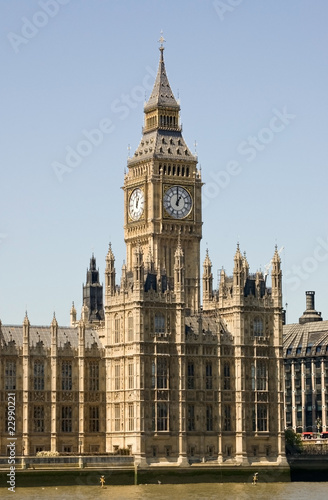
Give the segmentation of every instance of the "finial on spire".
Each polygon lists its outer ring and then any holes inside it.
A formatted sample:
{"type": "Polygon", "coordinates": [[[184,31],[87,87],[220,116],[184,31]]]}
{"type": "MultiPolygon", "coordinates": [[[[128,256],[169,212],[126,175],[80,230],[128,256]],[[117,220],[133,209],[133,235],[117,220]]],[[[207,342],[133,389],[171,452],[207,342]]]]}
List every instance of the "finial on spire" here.
{"type": "Polygon", "coordinates": [[[161,57],[160,58],[161,62],[163,62],[163,55],[164,47],[163,42],[164,44],[165,40],[163,36],[163,30],[161,30],[161,35],[159,40],[157,41],[161,44],[159,48],[159,49],[161,53],[161,57]]]}
{"type": "Polygon", "coordinates": [[[164,48],[163,43],[166,42],[166,41],[163,36],[163,30],[161,30],[160,35],[161,33],[160,39],[157,41],[161,44],[160,46],[160,50],[164,50],[164,48]]]}

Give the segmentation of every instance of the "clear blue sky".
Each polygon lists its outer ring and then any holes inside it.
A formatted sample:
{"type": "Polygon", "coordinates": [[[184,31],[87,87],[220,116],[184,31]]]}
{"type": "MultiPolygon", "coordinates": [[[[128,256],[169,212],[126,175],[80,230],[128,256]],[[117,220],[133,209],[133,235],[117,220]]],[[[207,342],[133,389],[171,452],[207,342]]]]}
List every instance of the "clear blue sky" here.
{"type": "Polygon", "coordinates": [[[164,31],[166,68],[173,91],[180,99],[184,138],[193,152],[195,139],[204,182],[202,261],[208,246],[215,274],[222,266],[231,274],[237,241],[246,252],[252,273],[270,263],[276,243],[281,250],[284,278],[284,302],[288,303],[288,322],[296,322],[305,308],[305,290],[316,290],[316,308],[328,319],[327,283],[328,279],[327,174],[328,88],[328,4],[326,0],[187,0],[146,1],[13,0],[0,2],[1,64],[0,93],[1,97],[0,296],[0,318],[4,324],[21,324],[26,307],[32,324],[50,324],[54,309],[60,324],[68,324],[72,300],[80,312],[86,270],[93,250],[103,279],[108,242],[112,241],[118,276],[125,254],[123,235],[123,176],[130,144],[132,154],[140,141],[145,93],[149,97],[159,59],[158,42],[160,31],[164,31]],[[65,163],[67,154],[79,146],[85,152],[76,165],[60,175],[52,166],[65,163]],[[93,146],[84,142],[91,131],[101,124],[107,128],[102,137],[98,135],[93,146]]]}

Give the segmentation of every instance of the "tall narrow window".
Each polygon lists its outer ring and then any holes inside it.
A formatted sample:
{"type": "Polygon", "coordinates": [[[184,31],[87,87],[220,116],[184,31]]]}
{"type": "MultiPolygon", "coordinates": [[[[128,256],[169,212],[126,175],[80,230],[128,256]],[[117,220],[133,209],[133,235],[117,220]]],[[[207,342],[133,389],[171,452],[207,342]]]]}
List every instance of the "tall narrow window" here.
{"type": "Polygon", "coordinates": [[[61,426],[62,432],[72,432],[72,407],[68,406],[64,406],[63,408],[62,406],[62,419],[61,426]]]}
{"type": "Polygon", "coordinates": [[[162,403],[157,403],[157,431],[167,431],[168,429],[168,407],[167,403],[164,403],[160,402],[162,403]]]}
{"type": "Polygon", "coordinates": [[[129,361],[128,364],[128,389],[133,389],[134,387],[134,365],[133,361],[129,361]]]}
{"type": "Polygon", "coordinates": [[[89,390],[92,391],[99,391],[99,363],[97,362],[90,362],[89,365],[89,390]]]}
{"type": "Polygon", "coordinates": [[[206,364],[205,371],[206,378],[205,385],[207,390],[209,390],[213,388],[212,377],[212,364],[211,362],[207,362],[206,364]]]}
{"type": "Polygon", "coordinates": [[[44,407],[42,406],[35,406],[33,412],[33,426],[34,432],[44,432],[44,407]]]}
{"type": "Polygon", "coordinates": [[[5,390],[16,390],[16,362],[14,361],[6,361],[5,370],[5,390]]]}
{"type": "Polygon", "coordinates": [[[116,317],[115,316],[114,325],[114,341],[115,343],[119,343],[120,341],[120,318],[116,317]]]}
{"type": "Polygon", "coordinates": [[[224,431],[231,431],[231,409],[230,405],[224,405],[224,413],[223,411],[224,420],[223,425],[224,431]]]}
{"type": "Polygon", "coordinates": [[[165,319],[163,314],[157,313],[155,316],[154,320],[154,324],[155,334],[157,335],[164,334],[165,332],[165,319]]]}
{"type": "Polygon", "coordinates": [[[229,390],[231,389],[230,368],[230,364],[229,362],[225,362],[223,371],[224,373],[224,381],[223,386],[224,390],[229,390]]]}
{"type": "Polygon", "coordinates": [[[91,406],[89,409],[89,428],[90,432],[99,432],[99,407],[97,406],[91,406]]]}
{"type": "Polygon", "coordinates": [[[133,327],[134,329],[133,318],[132,314],[131,312],[128,316],[128,339],[126,339],[130,342],[134,340],[134,336],[133,327]]]}
{"type": "Polygon", "coordinates": [[[206,430],[209,431],[213,431],[213,409],[212,405],[207,405],[206,408],[206,430]]]}
{"type": "Polygon", "coordinates": [[[154,402],[152,405],[152,431],[155,431],[156,429],[156,407],[154,402]]]}
{"type": "Polygon", "coordinates": [[[188,431],[194,431],[195,429],[195,409],[194,405],[188,405],[187,410],[187,425],[188,431]]]}
{"type": "Polygon", "coordinates": [[[167,360],[166,358],[158,357],[157,360],[157,389],[167,389],[168,387],[168,365],[167,360]]]}
{"type": "Polygon", "coordinates": [[[115,431],[120,431],[120,406],[119,404],[115,404],[114,411],[114,419],[115,431]]]}
{"type": "Polygon", "coordinates": [[[62,364],[62,390],[67,391],[71,391],[72,389],[72,362],[70,361],[64,361],[62,364]]]}
{"type": "Polygon", "coordinates": [[[263,362],[257,362],[257,390],[262,391],[266,391],[267,389],[267,368],[265,363],[263,362]]]}
{"type": "Polygon", "coordinates": [[[187,367],[187,388],[190,389],[195,389],[195,376],[194,363],[192,362],[188,362],[187,367]]]}
{"type": "Polygon", "coordinates": [[[34,390],[36,391],[40,391],[44,390],[44,362],[39,360],[34,362],[34,390]]]}
{"type": "Polygon", "coordinates": [[[257,405],[257,430],[260,431],[266,431],[268,430],[267,419],[267,406],[262,404],[258,404],[260,405],[257,405]]]}
{"type": "Polygon", "coordinates": [[[121,386],[120,373],[120,364],[116,364],[115,367],[115,376],[114,380],[115,390],[120,390],[121,386]]]}
{"type": "Polygon", "coordinates": [[[156,367],[155,362],[153,359],[151,366],[152,373],[151,374],[151,385],[152,389],[155,389],[156,387],[156,367]]]}
{"type": "Polygon", "coordinates": [[[251,366],[251,382],[252,390],[255,390],[256,384],[255,370],[255,366],[253,363],[251,366]]]}
{"type": "Polygon", "coordinates": [[[253,330],[254,336],[263,336],[263,321],[259,318],[258,317],[254,319],[253,324],[253,330]]]}
{"type": "Polygon", "coordinates": [[[133,403],[129,403],[128,406],[128,429],[129,431],[133,431],[134,429],[134,407],[133,403]]]}

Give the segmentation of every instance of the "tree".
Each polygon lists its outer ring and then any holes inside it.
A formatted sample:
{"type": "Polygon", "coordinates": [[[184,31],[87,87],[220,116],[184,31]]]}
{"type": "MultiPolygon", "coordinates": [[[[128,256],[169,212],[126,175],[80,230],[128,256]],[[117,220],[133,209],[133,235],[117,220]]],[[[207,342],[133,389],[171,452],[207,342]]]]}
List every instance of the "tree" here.
{"type": "Polygon", "coordinates": [[[290,454],[301,453],[303,445],[300,434],[298,434],[291,429],[286,429],[285,432],[285,436],[286,454],[290,454]]]}

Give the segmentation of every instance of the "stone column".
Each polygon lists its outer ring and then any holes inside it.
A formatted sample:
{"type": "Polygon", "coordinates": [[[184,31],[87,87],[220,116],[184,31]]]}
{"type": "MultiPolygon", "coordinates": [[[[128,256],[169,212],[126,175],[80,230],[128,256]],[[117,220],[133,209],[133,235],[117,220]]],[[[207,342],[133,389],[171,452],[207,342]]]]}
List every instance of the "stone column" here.
{"type": "Polygon", "coordinates": [[[295,367],[294,360],[292,360],[291,365],[291,390],[292,410],[292,426],[294,431],[296,432],[297,422],[297,410],[296,406],[295,385],[295,367]]]}
{"type": "Polygon", "coordinates": [[[54,317],[51,326],[51,390],[51,451],[53,452],[57,451],[57,422],[59,415],[57,412],[57,348],[58,324],[54,314],[54,317]]]}
{"type": "Polygon", "coordinates": [[[325,387],[326,386],[325,381],[325,361],[323,357],[321,360],[321,385],[322,405],[322,430],[323,432],[327,432],[327,419],[326,402],[327,400],[325,396],[326,396],[325,387]]]}
{"type": "Polygon", "coordinates": [[[302,418],[302,430],[306,432],[306,369],[305,362],[304,358],[301,362],[301,390],[302,418]]]}
{"type": "Polygon", "coordinates": [[[88,415],[84,414],[84,410],[85,402],[84,398],[85,390],[85,325],[82,319],[79,323],[78,332],[79,336],[78,349],[78,382],[79,398],[78,421],[78,454],[84,453],[84,439],[85,427],[84,429],[85,416],[88,420],[88,415]]]}

